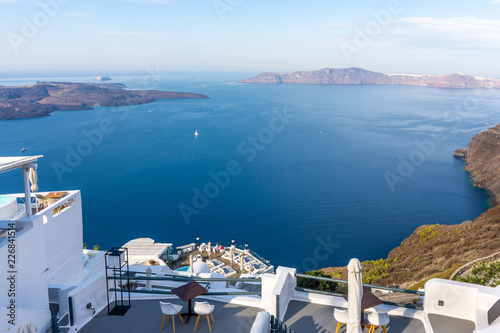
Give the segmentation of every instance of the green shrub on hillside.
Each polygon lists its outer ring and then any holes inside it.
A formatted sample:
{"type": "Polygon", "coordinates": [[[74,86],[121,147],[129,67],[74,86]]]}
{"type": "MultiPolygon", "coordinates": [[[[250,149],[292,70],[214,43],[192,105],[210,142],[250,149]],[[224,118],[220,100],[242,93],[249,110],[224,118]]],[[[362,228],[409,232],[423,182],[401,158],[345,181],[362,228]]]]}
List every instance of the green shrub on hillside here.
{"type": "Polygon", "coordinates": [[[457,280],[459,281],[481,285],[493,287],[500,285],[500,261],[488,263],[484,261],[474,265],[471,273],[464,277],[458,277],[457,280]]]}
{"type": "Polygon", "coordinates": [[[418,236],[419,235],[421,243],[423,244],[431,240],[437,236],[439,235],[439,231],[435,230],[439,225],[440,224],[436,224],[429,226],[417,232],[418,236]]]}
{"type": "Polygon", "coordinates": [[[387,278],[389,274],[386,272],[390,265],[391,264],[382,259],[380,259],[375,261],[371,260],[366,261],[362,262],[363,270],[364,268],[363,277],[363,283],[370,283],[374,280],[383,278],[387,278]]]}
{"type": "MultiPolygon", "coordinates": [[[[332,292],[336,292],[338,288],[338,283],[329,281],[324,281],[299,277],[297,279],[297,286],[303,288],[316,290],[332,292]]],[[[321,270],[312,271],[306,272],[304,274],[321,277],[332,277],[327,275],[321,270]]]]}

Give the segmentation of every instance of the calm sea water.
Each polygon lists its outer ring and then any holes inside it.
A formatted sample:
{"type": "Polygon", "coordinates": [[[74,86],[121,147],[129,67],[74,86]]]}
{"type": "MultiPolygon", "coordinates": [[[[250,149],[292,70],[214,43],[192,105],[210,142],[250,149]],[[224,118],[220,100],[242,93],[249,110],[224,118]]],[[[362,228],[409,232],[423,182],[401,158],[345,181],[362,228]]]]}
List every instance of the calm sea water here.
{"type": "MultiPolygon", "coordinates": [[[[211,98],[204,100],[165,100],[140,106],[112,108],[100,107],[90,111],[58,112],[44,118],[0,122],[0,156],[20,155],[22,146],[27,148],[26,154],[44,154],[39,163],[39,186],[42,191],[81,189],[83,198],[84,240],[89,245],[97,244],[103,249],[122,245],[132,238],[150,237],[159,242],[172,242],[177,245],[193,242],[198,235],[201,242],[248,243],[251,248],[277,265],[297,266],[300,271],[347,264],[352,256],[363,260],[384,257],[417,227],[423,224],[453,224],[477,217],[488,208],[488,194],[472,186],[460,160],[451,157],[454,149],[466,147],[473,135],[500,122],[500,92],[438,89],[393,86],[249,85],[235,83],[255,73],[196,74],[176,73],[155,76],[114,73],[115,82],[123,82],[130,87],[203,93],[211,98]]],[[[93,81],[90,76],[54,77],[26,73],[15,78],[0,78],[0,85],[16,85],[32,83],[36,80],[72,81],[93,81]]],[[[22,176],[17,172],[0,175],[1,193],[22,192],[22,176]]]]}

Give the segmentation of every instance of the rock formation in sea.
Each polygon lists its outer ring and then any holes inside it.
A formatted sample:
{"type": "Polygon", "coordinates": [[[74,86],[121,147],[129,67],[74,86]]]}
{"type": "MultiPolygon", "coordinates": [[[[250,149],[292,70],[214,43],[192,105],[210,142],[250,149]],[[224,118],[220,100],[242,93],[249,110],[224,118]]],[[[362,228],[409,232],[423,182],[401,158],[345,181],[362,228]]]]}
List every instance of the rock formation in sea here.
{"type": "Polygon", "coordinates": [[[110,77],[106,76],[99,76],[94,80],[99,81],[108,81],[113,80],[110,77]]]}
{"type": "Polygon", "coordinates": [[[242,83],[277,84],[339,84],[362,85],[406,85],[445,88],[500,88],[500,80],[475,77],[463,74],[431,75],[391,74],[386,74],[370,71],[360,68],[350,67],[352,68],[327,68],[311,71],[300,71],[289,73],[281,73],[265,72],[251,78],[239,82],[242,83]]]}
{"type": "Polygon", "coordinates": [[[459,149],[458,149],[453,152],[453,156],[459,158],[465,159],[467,155],[467,149],[463,148],[459,149]]]}

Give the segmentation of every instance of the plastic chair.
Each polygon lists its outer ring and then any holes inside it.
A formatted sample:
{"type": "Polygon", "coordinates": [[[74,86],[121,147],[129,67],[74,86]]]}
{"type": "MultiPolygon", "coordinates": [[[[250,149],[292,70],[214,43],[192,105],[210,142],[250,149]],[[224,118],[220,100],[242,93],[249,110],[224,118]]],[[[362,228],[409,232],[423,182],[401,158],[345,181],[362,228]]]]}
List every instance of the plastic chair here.
{"type": "Polygon", "coordinates": [[[335,308],[333,314],[336,321],[338,322],[337,327],[335,333],[338,333],[339,330],[344,323],[345,326],[348,321],[348,314],[347,310],[342,310],[335,308]]]}
{"type": "Polygon", "coordinates": [[[162,323],[160,328],[160,332],[162,330],[166,317],[169,316],[169,322],[171,317],[173,325],[173,332],[175,333],[175,325],[174,316],[177,314],[182,323],[183,321],[181,314],[180,316],[180,312],[182,309],[182,305],[177,305],[165,302],[159,301],[162,313],[164,314],[162,323]]]}
{"type": "Polygon", "coordinates": [[[368,315],[368,319],[371,325],[369,331],[369,333],[374,333],[376,328],[379,327],[383,328],[384,333],[387,333],[386,325],[389,323],[390,319],[388,314],[384,312],[373,312],[368,315]]]}
{"type": "Polygon", "coordinates": [[[213,322],[215,322],[212,313],[214,310],[215,306],[211,305],[207,302],[195,302],[194,308],[194,312],[198,315],[194,330],[195,333],[201,317],[206,316],[209,329],[211,333],[211,329],[209,317],[209,315],[213,322]]]}

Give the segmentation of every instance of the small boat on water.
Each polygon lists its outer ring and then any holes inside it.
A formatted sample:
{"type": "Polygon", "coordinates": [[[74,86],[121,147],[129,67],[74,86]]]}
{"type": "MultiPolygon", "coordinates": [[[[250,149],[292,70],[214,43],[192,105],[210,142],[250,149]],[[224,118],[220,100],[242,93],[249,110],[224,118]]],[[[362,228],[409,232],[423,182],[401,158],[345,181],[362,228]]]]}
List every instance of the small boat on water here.
{"type": "Polygon", "coordinates": [[[25,152],[26,150],[26,148],[24,146],[21,150],[21,152],[25,152]]]}
{"type": "Polygon", "coordinates": [[[197,131],[196,129],[194,135],[197,137],[199,135],[197,131]]]}

